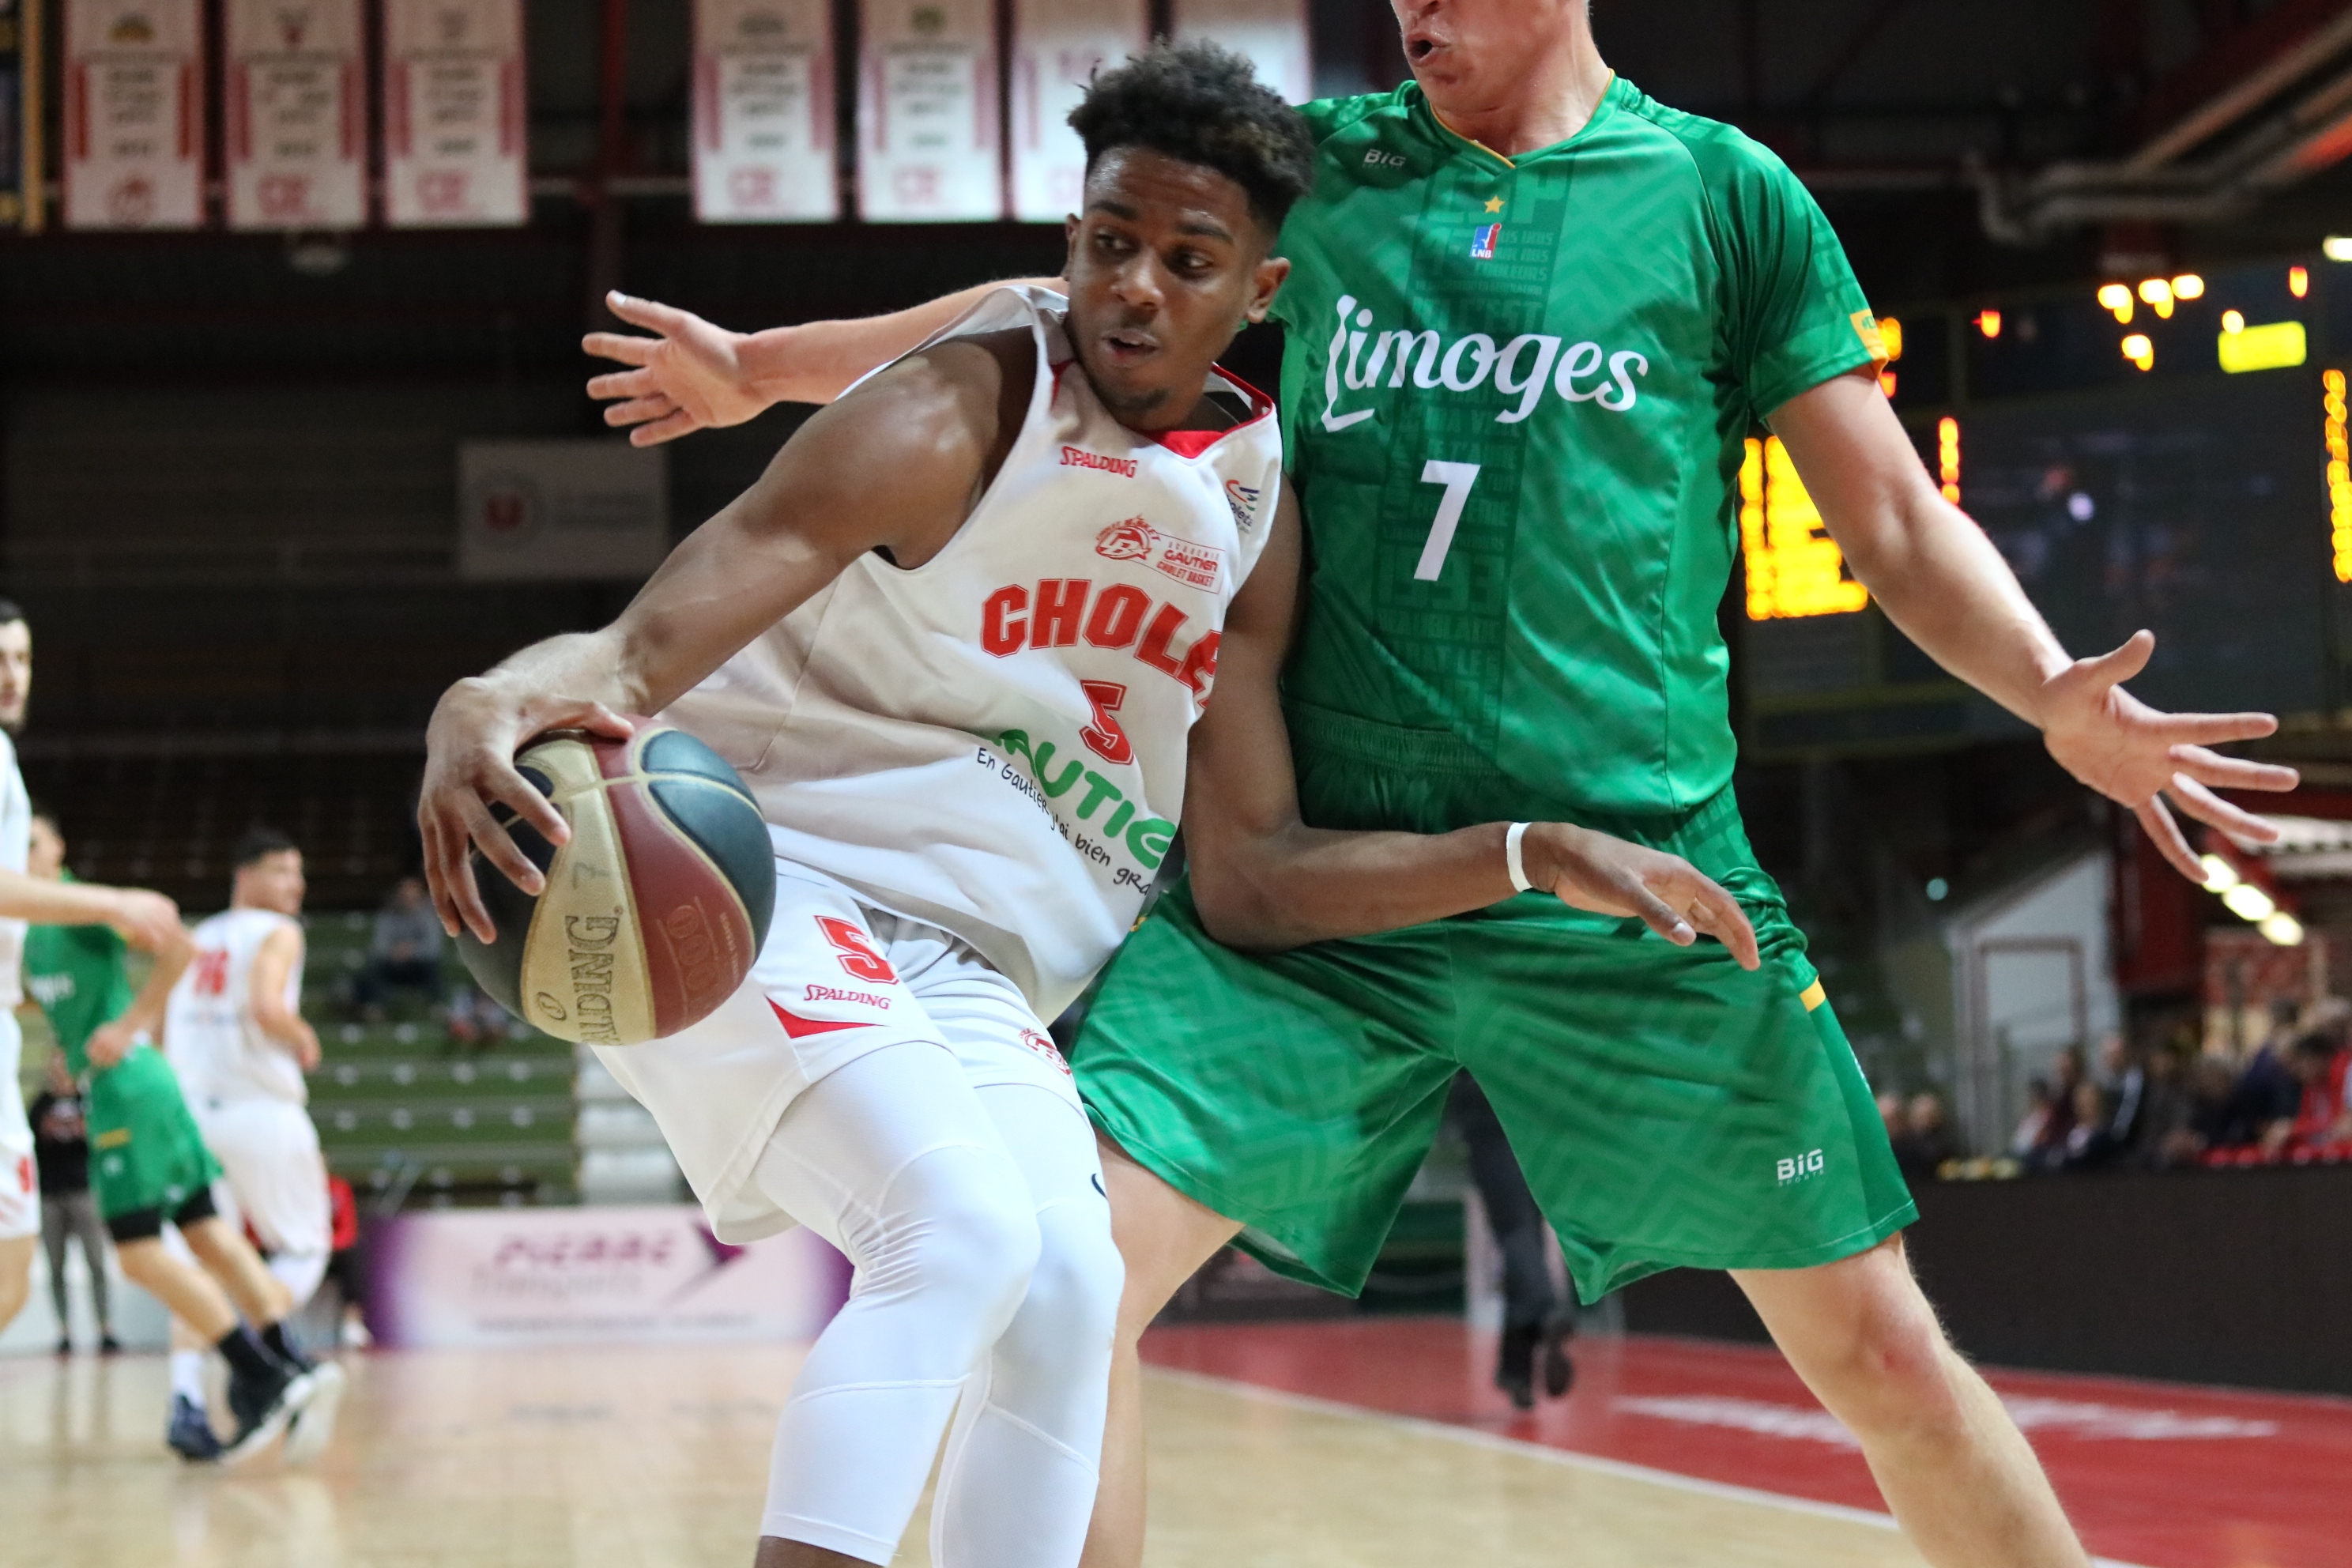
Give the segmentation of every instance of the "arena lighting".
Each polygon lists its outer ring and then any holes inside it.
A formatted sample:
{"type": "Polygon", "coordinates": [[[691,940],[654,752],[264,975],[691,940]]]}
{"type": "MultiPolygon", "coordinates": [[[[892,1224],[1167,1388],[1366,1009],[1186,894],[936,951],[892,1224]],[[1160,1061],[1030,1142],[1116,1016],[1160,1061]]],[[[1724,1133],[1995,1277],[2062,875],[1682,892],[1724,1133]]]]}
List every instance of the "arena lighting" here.
{"type": "Polygon", "coordinates": [[[2175,297],[2180,300],[2192,301],[2202,298],[2205,292],[2205,282],[2201,276],[2194,274],[2183,274],[2171,279],[2170,288],[2175,297]]]}
{"type": "Polygon", "coordinates": [[[1996,340],[2000,336],[2002,328],[2002,315],[1999,310],[1988,308],[1982,310],[1975,320],[1975,324],[1987,340],[1996,340]]]}
{"type": "Polygon", "coordinates": [[[2114,315],[2118,324],[2129,325],[2134,317],[2135,306],[2132,292],[2128,287],[2120,283],[2111,283],[2102,287],[2097,293],[2097,302],[2114,315]]]}
{"type": "Polygon", "coordinates": [[[2206,879],[2201,885],[2205,890],[2218,894],[2224,893],[2240,884],[2242,878],[2234,866],[2223,857],[2210,853],[2200,857],[2200,864],[2206,873],[2206,879]]]}
{"type": "Polygon", "coordinates": [[[2232,374],[2300,366],[2308,356],[2308,335],[2302,321],[2289,321],[2243,328],[2235,332],[2225,331],[2218,338],[2218,352],[2221,368],[2232,374]]]}
{"type": "Polygon", "coordinates": [[[2288,274],[2288,286],[2291,293],[2297,299],[2306,298],[2309,290],[2309,274],[2307,268],[2300,265],[2290,267],[2288,274]]]}
{"type": "Polygon", "coordinates": [[[2235,310],[2231,310],[2224,312],[2221,320],[2221,328],[2225,333],[2235,334],[2244,331],[2246,324],[2242,312],[2235,310]]]}
{"type": "Polygon", "coordinates": [[[1896,317],[1880,318],[1877,322],[1888,363],[1901,361],[1904,352],[1904,331],[1902,322],[1896,317]]]}
{"type": "Polygon", "coordinates": [[[2323,255],[2332,262],[2352,262],[2352,237],[2331,236],[2323,239],[2321,247],[2323,255]]]}
{"type": "Polygon", "coordinates": [[[2277,911],[2275,902],[2263,889],[2251,883],[2242,881],[2221,895],[2223,903],[2233,912],[2248,921],[2257,923],[2269,919],[2277,911]]]}
{"type": "Polygon", "coordinates": [[[2352,583],[2352,429],[2347,429],[2347,416],[2352,416],[2347,399],[2347,378],[2341,370],[2330,369],[2323,373],[2325,435],[2334,572],[2339,583],[2352,583]]]}
{"type": "Polygon", "coordinates": [[[1938,421],[1937,431],[1938,468],[1942,494],[1948,501],[1958,504],[1960,500],[1961,457],[1960,426],[1957,418],[1947,416],[1938,421]]]}
{"type": "Polygon", "coordinates": [[[1845,574],[1843,552],[1823,527],[1822,519],[1779,437],[1748,440],[1740,479],[1740,520],[1748,618],[1759,621],[1860,612],[1869,601],[1867,589],[1845,574]]]}
{"type": "Polygon", "coordinates": [[[2263,937],[2274,944],[2284,947],[2301,946],[2305,938],[2305,930],[2294,917],[2282,910],[2273,913],[2257,923],[2257,929],[2263,937]]]}
{"type": "Polygon", "coordinates": [[[2163,279],[2150,279],[2140,282],[2137,292],[2140,300],[2153,308],[2159,319],[2168,320],[2173,313],[2175,299],[2174,291],[2169,282],[2163,279]]]}
{"type": "Polygon", "coordinates": [[[2121,353],[2143,372],[2151,371],[2155,359],[2155,352],[2152,341],[2147,334],[2135,333],[2126,337],[2121,343],[2121,353]]]}

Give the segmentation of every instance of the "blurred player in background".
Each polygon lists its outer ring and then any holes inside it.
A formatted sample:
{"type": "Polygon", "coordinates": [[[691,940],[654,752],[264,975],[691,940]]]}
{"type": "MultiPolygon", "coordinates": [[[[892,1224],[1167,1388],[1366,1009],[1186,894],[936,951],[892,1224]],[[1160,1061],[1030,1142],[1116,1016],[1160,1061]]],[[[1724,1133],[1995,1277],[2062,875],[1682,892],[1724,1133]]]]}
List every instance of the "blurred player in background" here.
{"type": "MultiPolygon", "coordinates": [[[[249,1226],[297,1314],[319,1289],[331,1255],[331,1215],[326,1164],[309,1113],[306,1076],[321,1059],[318,1036],[299,1013],[306,948],[300,913],[306,887],[301,851],[286,834],[264,826],[248,828],[234,845],[231,907],[194,928],[193,957],[171,994],[164,1041],[207,1147],[220,1163],[229,1221],[249,1226]]],[[[303,1458],[324,1446],[343,1378],[322,1364],[318,1396],[289,1441],[289,1457],[303,1458]]],[[[283,1318],[274,1327],[273,1350],[309,1369],[313,1364],[283,1318]]]]}
{"type": "Polygon", "coordinates": [[[14,1009],[22,1005],[21,958],[27,921],[102,923],[144,951],[160,952],[183,934],[175,904],[157,892],[39,880],[26,874],[32,812],[11,739],[26,722],[32,676],[32,638],[23,611],[12,602],[0,599],[0,1331],[13,1320],[28,1296],[31,1263],[39,1245],[40,1215],[33,1134],[27,1121],[19,1079],[22,1041],[14,1009]]]}
{"type": "MultiPolygon", "coordinates": [[[[289,1441],[289,1458],[305,1459],[322,1448],[331,1430],[332,1401],[319,1400],[323,1386],[341,1380],[340,1368],[307,1369],[294,1353],[283,1323],[294,1305],[285,1285],[268,1270],[240,1231],[218,1217],[210,1187],[221,1170],[205,1147],[172,1068],[156,1049],[171,994],[195,950],[184,932],[162,949],[143,985],[133,992],[126,968],[127,943],[107,925],[37,924],[26,933],[24,983],[52,1026],[66,1071],[86,1088],[92,1192],[126,1276],[161,1300],[173,1315],[175,1331],[219,1352],[230,1367],[229,1402],[237,1430],[226,1448],[213,1431],[193,1352],[175,1352],[167,1443],[188,1460],[242,1459],[262,1449],[291,1419],[300,1422],[299,1443],[289,1441]],[[169,1223],[203,1267],[193,1267],[163,1240],[169,1223]]],[[[35,879],[70,882],[64,840],[49,813],[32,813],[27,869],[35,879]]]]}
{"type": "MultiPolygon", "coordinates": [[[[1801,1375],[1856,1435],[1893,1511],[1931,1563],[2072,1568],[2085,1558],[2030,1447],[1979,1377],[1953,1352],[1909,1270],[1899,1233],[1916,1218],[1868,1092],[1779,891],[1753,858],[1729,784],[1736,751],[1717,610],[1736,552],[1733,483],[1755,424],[1780,436],[1854,574],[1913,643],[2036,729],[2075,779],[2130,809],[2176,868],[2202,879],[2168,806],[2258,842],[2276,833],[2210,788],[2289,789],[2295,775],[2206,749],[2273,731],[2268,715],[2162,715],[2121,690],[2147,664],[2151,637],[2079,663],[2063,649],[1985,535],[1940,494],[1878,387],[1879,330],[1825,217],[1785,164],[1734,130],[1663,107],[1611,72],[1594,47],[1585,0],[1391,0],[1414,84],[1314,106],[1318,183],[1285,228],[1286,431],[1312,561],[1298,644],[1283,679],[1299,787],[1218,792],[1188,822],[1192,872],[1124,950],[1092,1006],[1073,1058],[1105,1143],[1129,1279],[1092,1563],[1130,1564],[1143,1553],[1138,1334],[1192,1270],[1237,1233],[1275,1268],[1345,1290],[1359,1289],[1433,1131],[1455,1067],[1475,1073],[1561,1237],[1581,1298],[1675,1265],[1730,1269],[1801,1375]],[[1507,894],[1552,885],[1557,841],[1542,822],[1556,816],[1677,852],[1735,889],[1754,917],[1767,962],[1649,942],[1635,929],[1507,894]],[[1458,879],[1386,901],[1401,930],[1381,938],[1362,888],[1263,852],[1302,825],[1441,833],[1483,850],[1491,897],[1458,879]]],[[[647,442],[745,417],[782,395],[819,401],[961,305],[961,296],[897,316],[739,337],[660,306],[615,304],[658,340],[592,335],[588,347],[636,366],[590,384],[647,442]]]]}

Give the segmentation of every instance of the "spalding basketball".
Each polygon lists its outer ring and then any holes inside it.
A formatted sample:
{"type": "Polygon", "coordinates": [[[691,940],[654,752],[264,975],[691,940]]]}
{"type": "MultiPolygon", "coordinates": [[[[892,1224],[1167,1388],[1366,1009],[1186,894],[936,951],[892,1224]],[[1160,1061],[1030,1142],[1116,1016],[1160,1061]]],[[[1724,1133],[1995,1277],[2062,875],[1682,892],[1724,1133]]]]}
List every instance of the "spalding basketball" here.
{"type": "Polygon", "coordinates": [[[574,1042],[623,1047],[673,1035],[711,1014],[748,975],[769,930],[776,889],[768,831],[748,789],[723,759],[689,733],[643,721],[626,742],[570,733],[541,739],[516,759],[519,771],[554,803],[571,828],[571,840],[558,848],[520,820],[506,823],[518,846],[546,876],[546,890],[534,900],[474,852],[473,872],[499,933],[490,944],[462,933],[460,953],[478,984],[504,1007],[546,1033],[574,1042]]]}

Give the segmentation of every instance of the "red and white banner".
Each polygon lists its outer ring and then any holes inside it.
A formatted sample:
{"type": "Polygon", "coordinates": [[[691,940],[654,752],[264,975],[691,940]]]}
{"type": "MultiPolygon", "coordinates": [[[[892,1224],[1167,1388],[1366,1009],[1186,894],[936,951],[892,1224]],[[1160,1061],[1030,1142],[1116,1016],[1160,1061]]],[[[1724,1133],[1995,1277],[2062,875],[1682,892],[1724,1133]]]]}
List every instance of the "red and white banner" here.
{"type": "Polygon", "coordinates": [[[1204,39],[1218,43],[1253,61],[1258,79],[1294,104],[1307,102],[1314,94],[1307,0],[1172,0],[1173,36],[1179,43],[1204,39]]]}
{"type": "Polygon", "coordinates": [[[229,226],[239,229],[357,228],[366,221],[365,157],[366,124],[361,0],[226,0],[224,16],[229,226]]]}
{"type": "Polygon", "coordinates": [[[370,1228],[367,1240],[369,1324],[379,1343],[393,1348],[486,1348],[597,1341],[665,1342],[803,1341],[814,1338],[847,1297],[848,1262],[813,1233],[801,1228],[739,1248],[717,1241],[694,1205],[667,1205],[421,1211],[402,1214],[370,1228]]]}
{"type": "Polygon", "coordinates": [[[696,0],[693,169],[697,216],[703,222],[826,221],[839,217],[840,199],[835,174],[833,24],[830,0],[696,0]]]}
{"type": "Polygon", "coordinates": [[[397,227],[520,226],[528,220],[522,0],[384,0],[383,66],[387,221],[397,227]]]}
{"type": "Polygon", "coordinates": [[[1143,0],[1014,0],[1011,82],[1013,215],[1019,220],[1057,223],[1081,207],[1086,159],[1080,138],[1066,122],[1096,70],[1113,68],[1149,44],[1149,18],[1143,0]]]}
{"type": "Polygon", "coordinates": [[[199,0],[67,0],[64,35],[65,223],[72,228],[197,228],[204,221],[204,47],[199,0]]]}
{"type": "Polygon", "coordinates": [[[869,221],[987,221],[1004,216],[1004,191],[998,150],[1002,118],[992,0],[860,0],[862,42],[858,175],[860,214],[869,221]]]}

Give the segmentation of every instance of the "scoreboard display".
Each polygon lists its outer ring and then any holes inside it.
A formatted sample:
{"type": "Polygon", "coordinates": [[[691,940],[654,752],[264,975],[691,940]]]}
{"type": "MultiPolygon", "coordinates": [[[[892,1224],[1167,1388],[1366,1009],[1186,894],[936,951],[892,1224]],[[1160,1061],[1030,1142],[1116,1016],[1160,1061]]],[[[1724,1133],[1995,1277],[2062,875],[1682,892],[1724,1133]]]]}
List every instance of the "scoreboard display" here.
{"type": "MultiPolygon", "coordinates": [[[[2171,710],[2264,710],[2315,720],[2347,705],[2352,567],[2352,441],[2347,441],[2344,348],[2328,338],[2329,295],[2352,282],[2352,269],[2312,259],[2201,279],[2170,279],[1989,305],[1904,323],[1909,359],[1889,366],[1889,389],[1932,475],[1986,531],[2070,652],[2104,653],[2145,626],[2158,639],[2151,666],[2130,688],[2150,703],[2171,710]],[[1923,337],[1947,346],[1934,365],[1916,363],[1923,337]]],[[[1846,567],[1778,442],[1759,435],[1743,474],[1739,658],[1748,754],[1765,758],[1935,749],[2026,732],[2023,724],[1944,673],[1891,624],[1846,567]]]]}

